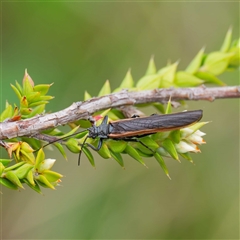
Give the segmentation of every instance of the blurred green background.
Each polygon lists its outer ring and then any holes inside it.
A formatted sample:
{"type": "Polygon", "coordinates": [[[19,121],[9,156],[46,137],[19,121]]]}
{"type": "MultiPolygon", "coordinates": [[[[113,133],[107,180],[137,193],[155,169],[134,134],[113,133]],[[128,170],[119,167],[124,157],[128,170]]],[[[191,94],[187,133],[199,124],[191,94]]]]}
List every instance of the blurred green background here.
{"type": "MultiPolygon", "coordinates": [[[[204,109],[204,121],[212,121],[201,130],[206,132],[206,145],[201,146],[202,153],[193,155],[194,165],[182,159],[182,164],[170,159],[166,159],[172,181],[167,178],[155,159],[147,159],[148,170],[133,159],[125,157],[125,171],[113,160],[100,159],[96,153],[96,169],[92,168],[84,156],[80,167],[77,166],[77,156],[68,153],[68,163],[56,151],[47,153],[48,157],[57,158],[54,170],[58,171],[65,175],[62,184],[56,191],[43,188],[44,196],[39,195],[28,188],[19,192],[1,187],[1,235],[3,239],[162,239],[239,239],[239,99],[229,99],[212,102],[188,102],[188,110],[204,109]]],[[[135,82],[145,73],[150,56],[154,54],[157,67],[163,67],[170,58],[173,62],[181,58],[179,69],[184,69],[202,46],[206,45],[206,52],[214,51],[219,49],[229,26],[233,27],[234,38],[239,38],[239,2],[234,2],[112,2],[33,2],[2,2],[2,50],[1,108],[4,108],[6,98],[11,103],[19,103],[9,84],[23,79],[25,67],[36,84],[55,82],[49,93],[55,97],[48,106],[48,110],[57,111],[68,106],[73,102],[82,100],[84,91],[88,90],[93,96],[97,94],[106,79],[109,79],[113,90],[118,86],[130,67],[135,82]]],[[[239,85],[239,72],[224,73],[220,78],[230,85],[239,85]]],[[[2,150],[2,157],[6,156],[2,150]]]]}

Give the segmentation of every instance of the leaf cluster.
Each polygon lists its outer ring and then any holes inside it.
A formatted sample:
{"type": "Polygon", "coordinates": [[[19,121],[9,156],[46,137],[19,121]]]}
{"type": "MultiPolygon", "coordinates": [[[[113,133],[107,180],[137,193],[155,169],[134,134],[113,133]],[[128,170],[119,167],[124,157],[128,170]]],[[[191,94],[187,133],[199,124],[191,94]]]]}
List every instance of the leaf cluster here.
{"type": "MultiPolygon", "coordinates": [[[[179,61],[173,63],[168,62],[166,66],[157,70],[153,56],[150,60],[145,75],[135,82],[129,70],[118,88],[112,91],[108,79],[99,92],[98,96],[102,96],[125,89],[129,91],[135,91],[159,88],[180,87],[196,87],[202,84],[213,84],[222,86],[226,85],[217,77],[224,72],[234,70],[239,67],[240,45],[240,39],[232,41],[232,32],[231,27],[227,33],[220,50],[206,54],[203,46],[186,68],[185,70],[178,70],[179,61]]],[[[131,142],[107,140],[103,142],[103,147],[97,152],[104,159],[113,158],[124,168],[124,163],[122,155],[129,155],[138,162],[145,166],[144,158],[154,157],[169,178],[169,173],[164,158],[172,158],[180,162],[179,156],[191,162],[193,161],[189,153],[195,153],[200,152],[198,145],[205,143],[202,137],[205,134],[199,130],[207,122],[200,122],[188,128],[166,132],[160,132],[140,139],[143,144],[139,142],[131,142]]],[[[0,159],[0,183],[12,189],[16,189],[23,188],[23,183],[25,183],[37,192],[41,193],[40,186],[53,189],[58,185],[62,176],[61,174],[50,170],[56,160],[50,159],[45,159],[43,148],[36,153],[35,151],[45,143],[43,141],[25,137],[20,137],[4,141],[0,141],[0,145],[6,149],[10,159],[0,159]]],[[[48,91],[52,84],[45,84],[35,85],[33,81],[26,71],[24,76],[22,85],[16,81],[16,85],[11,85],[19,100],[19,106],[11,105],[7,102],[5,110],[0,115],[0,121],[16,121],[22,119],[27,119],[39,114],[45,113],[45,106],[54,97],[47,95],[48,91]]],[[[95,167],[95,163],[93,155],[87,146],[81,146],[87,134],[87,131],[77,134],[73,137],[66,138],[78,131],[79,127],[84,128],[90,127],[91,123],[81,120],[68,124],[71,130],[65,133],[56,128],[43,131],[43,134],[50,139],[65,138],[60,142],[54,141],[53,145],[58,149],[65,158],[67,157],[63,144],[72,152],[78,154],[82,150],[87,157],[91,165],[95,167]]],[[[96,120],[96,124],[100,124],[102,118],[107,114],[110,120],[115,120],[124,118],[123,112],[119,109],[110,109],[93,114],[93,118],[96,120]]],[[[167,114],[172,112],[171,101],[169,101],[166,107],[161,103],[147,104],[153,106],[162,113],[167,114]]],[[[98,139],[88,139],[87,143],[98,146],[98,139]]],[[[86,91],[83,99],[88,100],[92,96],[86,91]]]]}

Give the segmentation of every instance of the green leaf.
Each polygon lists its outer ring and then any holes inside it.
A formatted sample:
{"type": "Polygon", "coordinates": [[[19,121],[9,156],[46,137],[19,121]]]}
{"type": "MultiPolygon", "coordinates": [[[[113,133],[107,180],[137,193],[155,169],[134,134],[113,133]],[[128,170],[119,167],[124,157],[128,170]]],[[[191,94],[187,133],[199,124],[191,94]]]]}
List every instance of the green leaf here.
{"type": "Polygon", "coordinates": [[[111,141],[107,141],[107,143],[106,143],[110,149],[111,150],[115,153],[122,153],[125,149],[127,145],[127,142],[123,141],[117,141],[111,140],[113,141],[109,140],[111,141]]]}
{"type": "Polygon", "coordinates": [[[152,74],[154,75],[148,75],[141,78],[137,83],[136,87],[141,90],[146,90],[158,88],[160,84],[161,78],[162,77],[157,74],[152,74]]]}
{"type": "Polygon", "coordinates": [[[158,162],[165,173],[170,180],[172,179],[170,178],[168,170],[166,165],[163,159],[159,153],[155,153],[154,156],[155,158],[158,162]]]}
{"type": "Polygon", "coordinates": [[[101,149],[98,151],[99,154],[102,158],[107,159],[111,158],[111,155],[109,150],[105,142],[103,142],[102,145],[101,149]]]}
{"type": "Polygon", "coordinates": [[[204,81],[188,73],[183,71],[180,71],[176,73],[175,84],[179,87],[192,87],[200,85],[204,83],[204,81]]]}
{"type": "Polygon", "coordinates": [[[189,128],[193,130],[193,132],[194,132],[201,128],[203,126],[207,124],[208,123],[210,122],[199,122],[197,123],[196,123],[193,125],[187,128],[189,128]]]}
{"type": "Polygon", "coordinates": [[[18,189],[18,186],[13,183],[7,179],[5,178],[0,177],[0,184],[1,184],[6,187],[11,189],[16,190],[18,189]]]}
{"type": "Polygon", "coordinates": [[[35,178],[40,185],[46,188],[50,188],[54,190],[55,189],[53,185],[48,181],[46,177],[40,174],[39,175],[35,177],[35,178]]]}
{"type": "Polygon", "coordinates": [[[33,169],[34,166],[26,163],[26,164],[23,165],[14,171],[14,172],[19,179],[21,179],[25,178],[30,170],[33,169]]]}
{"type": "Polygon", "coordinates": [[[29,107],[33,107],[43,105],[45,105],[49,103],[48,101],[36,101],[38,102],[33,102],[28,105],[29,107]]]}
{"type": "Polygon", "coordinates": [[[176,62],[159,70],[157,73],[161,78],[162,79],[160,83],[160,86],[158,87],[168,87],[172,86],[172,85],[174,81],[176,70],[179,63],[179,61],[176,62]]]}
{"type": "Polygon", "coordinates": [[[169,136],[172,140],[174,143],[179,143],[181,139],[181,133],[179,129],[177,130],[171,131],[170,136],[169,136]]]}
{"type": "Polygon", "coordinates": [[[185,152],[187,153],[179,153],[180,155],[181,156],[185,159],[192,163],[193,163],[193,161],[191,157],[189,152],[185,152]]]}
{"type": "Polygon", "coordinates": [[[133,158],[143,165],[146,166],[144,162],[139,154],[135,148],[131,147],[133,146],[127,145],[125,149],[125,152],[131,156],[133,158]]]}
{"type": "Polygon", "coordinates": [[[227,52],[229,49],[231,44],[232,34],[232,28],[231,26],[228,30],[223,43],[220,49],[221,52],[227,52]]]}
{"type": "Polygon", "coordinates": [[[93,167],[95,167],[95,163],[94,158],[92,154],[89,149],[88,149],[84,147],[82,150],[84,152],[88,159],[90,163],[93,167]]]}
{"type": "Polygon", "coordinates": [[[15,80],[16,86],[21,96],[24,95],[22,93],[23,91],[22,86],[16,81],[15,80]]]}
{"type": "Polygon", "coordinates": [[[43,149],[42,148],[38,151],[37,156],[35,162],[35,169],[39,169],[42,162],[45,158],[45,155],[43,149]]]}
{"type": "Polygon", "coordinates": [[[13,160],[7,159],[0,159],[0,163],[2,163],[5,167],[13,160]]]}
{"type": "Polygon", "coordinates": [[[131,74],[131,70],[129,69],[121,84],[119,88],[124,89],[129,89],[133,87],[134,86],[134,82],[131,74]]]}
{"type": "Polygon", "coordinates": [[[55,182],[64,176],[59,173],[51,170],[44,170],[42,174],[44,175],[49,182],[55,182]]]}
{"type": "Polygon", "coordinates": [[[40,92],[40,94],[41,96],[46,95],[49,90],[49,88],[54,84],[52,83],[50,84],[43,84],[35,85],[33,88],[35,92],[40,92]]]}
{"type": "Polygon", "coordinates": [[[30,188],[37,192],[37,193],[42,194],[42,193],[38,184],[35,180],[34,185],[33,185],[30,183],[29,182],[27,179],[23,179],[22,181],[27,184],[30,188]]]}
{"type": "Polygon", "coordinates": [[[11,84],[11,86],[17,96],[20,101],[22,97],[22,95],[18,88],[11,84]]]}
{"type": "Polygon", "coordinates": [[[28,94],[29,94],[33,92],[33,87],[28,77],[26,77],[25,79],[24,77],[23,84],[23,95],[28,96],[28,94]]]}
{"type": "Polygon", "coordinates": [[[110,149],[111,156],[120,164],[120,167],[121,165],[124,169],[124,164],[121,154],[113,151],[110,149]]]}
{"type": "Polygon", "coordinates": [[[60,143],[56,142],[55,144],[54,142],[54,145],[59,151],[65,159],[66,160],[67,160],[67,156],[63,147],[60,143]]]}
{"type": "Polygon", "coordinates": [[[209,72],[215,75],[218,75],[224,72],[226,69],[228,65],[230,60],[234,55],[234,53],[213,52],[212,52],[207,57],[204,63],[204,66],[200,69],[203,71],[209,72]]]}
{"type": "Polygon", "coordinates": [[[7,105],[4,111],[1,113],[0,118],[0,122],[2,122],[7,119],[12,117],[13,115],[13,109],[11,105],[9,104],[5,104],[7,105]]]}
{"type": "Polygon", "coordinates": [[[38,114],[42,114],[43,113],[45,109],[45,105],[38,105],[40,106],[35,106],[37,107],[33,108],[31,112],[28,116],[28,118],[32,117],[38,114]]]}
{"type": "Polygon", "coordinates": [[[162,142],[162,147],[170,154],[172,158],[179,161],[178,154],[174,145],[172,141],[168,138],[166,139],[162,142]]]}
{"type": "Polygon", "coordinates": [[[151,137],[147,136],[145,137],[143,137],[139,139],[139,143],[138,141],[137,144],[139,147],[140,145],[146,150],[148,150],[148,153],[150,151],[150,154],[152,154],[152,151],[153,151],[155,151],[159,146],[151,137]],[[149,147],[147,148],[140,143],[141,142],[145,145],[149,147]],[[153,150],[151,151],[149,149],[153,150]]]}
{"type": "Polygon", "coordinates": [[[193,74],[197,72],[201,65],[202,61],[205,48],[206,47],[203,47],[194,58],[190,63],[186,69],[185,72],[190,73],[188,74],[193,74]]]}
{"type": "Polygon", "coordinates": [[[13,171],[9,171],[5,173],[5,177],[14,184],[19,187],[24,189],[24,188],[21,183],[19,179],[13,171]]]}
{"type": "Polygon", "coordinates": [[[87,101],[85,100],[91,99],[91,95],[86,91],[85,90],[84,97],[84,101],[87,101]]]}
{"type": "Polygon", "coordinates": [[[226,84],[219,79],[213,74],[208,72],[204,72],[198,71],[200,72],[195,73],[195,76],[203,80],[204,80],[205,83],[211,83],[216,84],[221,86],[225,86],[226,84]]]}
{"type": "Polygon", "coordinates": [[[156,68],[154,60],[154,57],[152,56],[149,62],[148,67],[146,71],[145,75],[151,75],[156,74],[157,71],[156,68]]]}
{"type": "Polygon", "coordinates": [[[100,91],[98,95],[99,96],[103,96],[107,95],[111,93],[111,90],[109,80],[107,80],[100,91]]]}
{"type": "Polygon", "coordinates": [[[67,140],[66,145],[69,150],[74,153],[79,153],[81,148],[77,140],[73,138],[71,138],[67,140]]]}
{"type": "Polygon", "coordinates": [[[21,166],[25,164],[26,163],[22,161],[22,162],[17,163],[9,167],[5,168],[4,172],[5,170],[5,172],[13,170],[20,167],[21,166]]]}
{"type": "Polygon", "coordinates": [[[171,96],[170,98],[167,105],[165,112],[165,114],[169,114],[172,113],[171,99],[171,96]]]}

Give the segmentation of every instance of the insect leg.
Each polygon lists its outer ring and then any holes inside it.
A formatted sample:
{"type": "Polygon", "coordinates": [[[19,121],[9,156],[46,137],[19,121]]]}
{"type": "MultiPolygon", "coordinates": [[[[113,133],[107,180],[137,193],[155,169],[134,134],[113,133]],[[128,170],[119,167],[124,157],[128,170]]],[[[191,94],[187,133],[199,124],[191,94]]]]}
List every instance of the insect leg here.
{"type": "Polygon", "coordinates": [[[149,150],[153,153],[155,153],[155,151],[150,148],[140,140],[137,138],[125,138],[121,139],[118,140],[121,140],[129,142],[138,142],[139,143],[143,146],[149,150]]]}

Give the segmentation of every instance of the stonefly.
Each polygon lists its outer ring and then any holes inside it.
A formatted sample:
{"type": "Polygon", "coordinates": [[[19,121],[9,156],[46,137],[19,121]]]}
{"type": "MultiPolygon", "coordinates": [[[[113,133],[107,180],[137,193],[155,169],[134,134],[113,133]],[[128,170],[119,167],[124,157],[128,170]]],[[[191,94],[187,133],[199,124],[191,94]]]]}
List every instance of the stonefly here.
{"type": "MultiPolygon", "coordinates": [[[[105,116],[102,122],[99,126],[93,126],[87,129],[88,134],[81,145],[78,161],[78,165],[80,165],[81,154],[84,146],[86,144],[94,150],[98,152],[101,148],[104,139],[108,139],[138,142],[153,152],[149,147],[139,140],[139,138],[159,132],[169,131],[184,128],[193,124],[201,120],[203,114],[201,110],[196,110],[194,111],[187,111],[171,114],[166,114],[160,115],[154,114],[148,117],[142,117],[134,116],[131,118],[121,120],[111,121],[108,122],[108,116],[105,116]],[[85,142],[89,138],[93,138],[91,139],[99,138],[99,142],[97,147],[85,142]]],[[[70,136],[78,134],[79,133],[75,133],[70,136]]]]}

